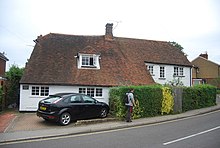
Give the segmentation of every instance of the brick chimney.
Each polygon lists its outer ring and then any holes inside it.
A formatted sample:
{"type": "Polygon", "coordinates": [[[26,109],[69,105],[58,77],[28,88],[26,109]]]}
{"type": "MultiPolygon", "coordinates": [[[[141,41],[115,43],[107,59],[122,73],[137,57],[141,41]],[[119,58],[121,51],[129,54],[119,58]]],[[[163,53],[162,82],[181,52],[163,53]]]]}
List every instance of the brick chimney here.
{"type": "Polygon", "coordinates": [[[198,56],[204,57],[202,58],[208,59],[208,55],[207,52],[205,54],[201,54],[198,56]]]}
{"type": "Polygon", "coordinates": [[[113,27],[113,23],[107,23],[105,27],[106,27],[105,38],[107,40],[112,40],[113,39],[113,35],[112,31],[113,27]]]}

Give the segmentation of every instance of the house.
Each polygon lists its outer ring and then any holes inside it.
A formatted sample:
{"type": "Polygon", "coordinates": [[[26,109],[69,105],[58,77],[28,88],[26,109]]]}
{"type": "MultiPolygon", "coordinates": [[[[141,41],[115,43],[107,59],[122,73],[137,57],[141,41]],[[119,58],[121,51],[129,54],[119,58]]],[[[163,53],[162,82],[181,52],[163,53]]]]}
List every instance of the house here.
{"type": "Polygon", "coordinates": [[[139,85],[151,85],[157,83],[163,84],[178,77],[187,86],[191,86],[191,64],[181,51],[167,42],[119,37],[115,37],[112,32],[113,24],[107,24],[106,27],[105,35],[95,36],[71,35],[50,33],[44,36],[39,36],[35,41],[36,44],[29,60],[25,68],[24,74],[20,82],[20,111],[36,111],[39,100],[57,92],[72,92],[83,93],[91,96],[100,101],[108,103],[109,91],[110,87],[118,86],[139,85]]]}
{"type": "Polygon", "coordinates": [[[201,54],[191,62],[193,64],[192,75],[193,81],[193,85],[199,84],[203,84],[205,83],[217,86],[219,89],[220,87],[220,65],[214,62],[209,60],[208,58],[208,54],[206,52],[205,54],[201,54]]]}
{"type": "MultiPolygon", "coordinates": [[[[4,93],[5,89],[5,79],[6,81],[5,75],[6,67],[6,63],[8,60],[8,58],[6,58],[5,54],[0,52],[0,87],[3,91],[4,93]]],[[[6,105],[5,96],[4,94],[2,97],[1,95],[0,102],[0,111],[4,109],[6,105]]]]}
{"type": "Polygon", "coordinates": [[[6,58],[3,51],[3,53],[0,52],[0,86],[3,86],[4,81],[6,80],[5,77],[6,63],[8,60],[7,56],[6,58]]]}

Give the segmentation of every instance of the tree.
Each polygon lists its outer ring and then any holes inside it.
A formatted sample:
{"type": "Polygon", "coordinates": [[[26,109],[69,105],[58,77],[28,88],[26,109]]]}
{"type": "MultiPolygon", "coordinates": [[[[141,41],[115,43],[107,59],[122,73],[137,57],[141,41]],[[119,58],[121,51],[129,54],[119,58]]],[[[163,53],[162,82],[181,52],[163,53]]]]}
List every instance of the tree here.
{"type": "Polygon", "coordinates": [[[171,42],[169,41],[170,44],[175,47],[181,50],[182,51],[184,49],[181,45],[174,41],[171,42]]]}
{"type": "Polygon", "coordinates": [[[170,44],[175,47],[181,50],[184,55],[187,56],[187,54],[183,52],[183,48],[184,49],[181,45],[174,41],[170,42],[172,41],[169,41],[170,44]]]}
{"type": "Polygon", "coordinates": [[[6,83],[6,101],[5,99],[6,103],[6,106],[10,105],[8,104],[12,104],[14,103],[18,104],[19,100],[19,82],[23,74],[24,70],[24,68],[19,68],[18,66],[14,65],[12,65],[9,70],[10,71],[6,72],[6,75],[5,76],[7,80],[6,83]]]}

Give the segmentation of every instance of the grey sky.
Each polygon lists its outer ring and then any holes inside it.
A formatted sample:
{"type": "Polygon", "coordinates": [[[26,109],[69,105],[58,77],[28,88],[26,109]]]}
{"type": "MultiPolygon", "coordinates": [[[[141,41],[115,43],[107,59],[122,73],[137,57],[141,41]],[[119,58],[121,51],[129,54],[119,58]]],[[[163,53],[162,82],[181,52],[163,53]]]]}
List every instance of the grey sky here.
{"type": "Polygon", "coordinates": [[[57,33],[81,35],[105,35],[105,23],[113,23],[116,27],[113,31],[114,36],[123,37],[167,41],[175,41],[184,47],[184,52],[187,54],[190,61],[194,59],[202,53],[208,52],[209,58],[212,61],[220,64],[220,16],[220,0],[134,0],[62,0],[0,0],[0,52],[5,52],[10,61],[6,63],[8,69],[12,63],[24,68],[25,63],[30,56],[33,49],[34,44],[33,40],[37,38],[40,34],[45,35],[49,33],[57,33]]]}

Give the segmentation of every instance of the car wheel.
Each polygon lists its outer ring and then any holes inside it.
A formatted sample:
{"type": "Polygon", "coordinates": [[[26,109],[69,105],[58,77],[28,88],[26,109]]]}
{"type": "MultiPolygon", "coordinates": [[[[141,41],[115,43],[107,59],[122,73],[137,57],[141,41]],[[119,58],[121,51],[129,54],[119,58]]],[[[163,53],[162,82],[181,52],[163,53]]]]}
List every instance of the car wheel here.
{"type": "Polygon", "coordinates": [[[100,117],[103,118],[107,117],[108,112],[106,108],[102,108],[100,113],[100,117]]]}
{"type": "Polygon", "coordinates": [[[61,125],[65,125],[64,126],[69,124],[71,120],[71,115],[67,112],[63,112],[65,113],[62,113],[60,117],[59,122],[61,125]]]}

